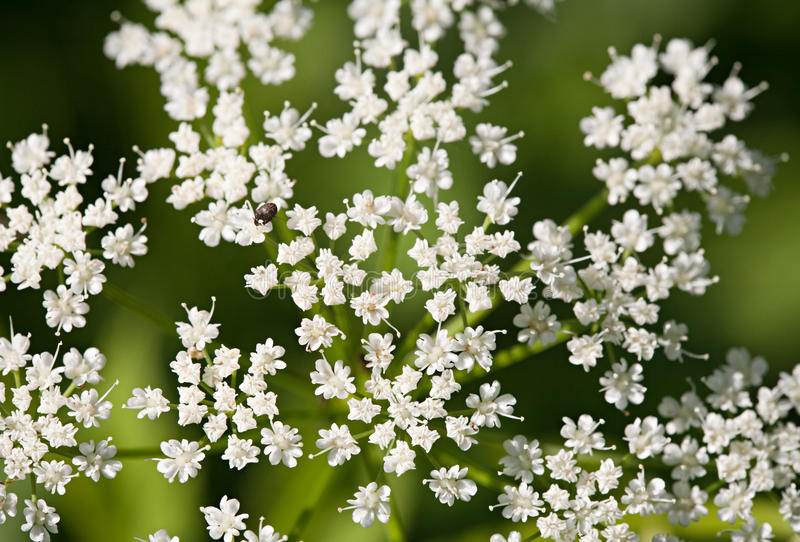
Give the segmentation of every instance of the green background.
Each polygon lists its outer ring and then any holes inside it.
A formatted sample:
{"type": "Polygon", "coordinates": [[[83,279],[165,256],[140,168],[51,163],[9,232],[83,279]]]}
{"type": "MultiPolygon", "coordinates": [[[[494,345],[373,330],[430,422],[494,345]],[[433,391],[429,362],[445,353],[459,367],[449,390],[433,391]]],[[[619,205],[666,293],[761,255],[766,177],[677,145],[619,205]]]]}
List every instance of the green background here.
{"type": "MultiPolygon", "coordinates": [[[[590,172],[598,152],[583,147],[578,122],[593,106],[611,103],[598,87],[580,79],[586,69],[600,74],[608,62],[608,45],[625,54],[635,42],[649,43],[654,35],[691,38],[696,44],[715,39],[720,65],[711,74],[721,82],[736,59],[743,62],[742,78],[752,85],[767,79],[772,88],[757,99],[753,116],[731,128],[751,146],[773,156],[785,151],[800,158],[800,80],[798,76],[800,3],[788,0],[735,1],[731,0],[567,0],[553,22],[521,7],[502,15],[508,31],[498,57],[513,59],[514,67],[503,75],[511,83],[479,117],[525,132],[516,164],[486,171],[464,145],[450,150],[456,187],[443,197],[458,199],[466,219],[478,220],[472,202],[484,183],[494,177],[509,181],[518,169],[526,172],[516,191],[523,203],[514,225],[523,244],[530,239],[530,224],[546,216],[561,221],[601,188],[590,172]]],[[[103,37],[115,28],[108,15],[115,8],[135,22],[152,18],[137,1],[0,1],[0,138],[17,141],[48,122],[54,149],[64,149],[57,141],[68,135],[78,148],[95,143],[95,183],[116,170],[121,155],[133,162],[132,144],[145,148],[169,145],[167,134],[175,126],[164,114],[156,74],[142,67],[118,71],[102,53],[103,37]]],[[[360,461],[331,470],[321,458],[292,471],[264,462],[233,474],[221,460],[207,460],[200,476],[187,485],[168,484],[149,461],[129,460],[116,480],[95,484],[82,477],[68,485],[68,498],[49,498],[62,515],[60,539],[86,542],[126,540],[165,528],[185,541],[203,539],[204,522],[197,506],[216,504],[222,494],[239,497],[254,529],[260,515],[284,534],[293,528],[301,508],[313,507],[303,520],[305,540],[385,540],[386,532],[380,525],[364,531],[336,510],[367,477],[360,461]]],[[[685,377],[708,374],[730,346],[743,345],[771,361],[771,379],[797,362],[797,331],[800,300],[800,188],[796,181],[800,168],[796,159],[780,167],[771,197],[751,202],[744,231],[739,237],[718,237],[708,228],[703,243],[719,283],[700,299],[679,294],[662,309],[662,319],[675,318],[690,325],[690,350],[710,353],[713,361],[676,364],[657,357],[645,367],[649,401],[630,412],[635,416],[653,411],[657,397],[686,390],[685,377]]],[[[221,342],[247,350],[270,336],[286,347],[290,373],[306,376],[314,358],[298,352],[292,331],[296,323],[288,300],[253,300],[243,288],[242,273],[265,260],[263,249],[225,246],[210,250],[199,241],[188,211],[176,212],[164,202],[168,184],[152,185],[150,201],[131,217],[148,216],[149,255],[138,259],[134,270],[109,269],[109,280],[175,320],[184,319],[180,301],[206,308],[215,294],[221,342]]],[[[597,371],[588,375],[566,362],[565,349],[559,348],[498,374],[506,389],[516,394],[525,424],[504,424],[503,429],[547,441],[556,438],[561,416],[588,412],[608,418],[610,434],[625,423],[614,410],[599,406],[597,371]]],[[[92,299],[88,326],[63,337],[67,346],[98,346],[108,357],[105,382],[123,381],[110,397],[119,406],[133,387],[155,384],[175,389],[167,367],[181,343],[101,296],[92,299]]],[[[334,70],[352,56],[350,24],[341,1],[316,2],[314,26],[302,42],[287,47],[297,54],[298,77],[278,87],[262,88],[246,80],[247,103],[256,118],[262,109],[278,110],[286,96],[301,110],[318,100],[320,120],[339,114],[344,108],[331,93],[334,70]]],[[[417,470],[393,483],[393,501],[410,541],[487,540],[490,533],[511,526],[486,510],[496,492],[482,489],[472,502],[447,509],[417,485],[426,467],[422,459],[417,470]]],[[[357,190],[390,191],[394,175],[373,169],[363,147],[344,160],[319,158],[313,146],[290,161],[286,170],[297,179],[296,202],[329,210],[357,190]]],[[[180,435],[170,414],[155,422],[136,420],[133,412],[116,409],[96,438],[113,434],[119,448],[146,448],[180,435]]],[[[55,348],[56,340],[44,325],[40,291],[7,292],[0,296],[0,327],[13,315],[17,331],[32,331],[35,352],[55,348]]],[[[704,529],[672,531],[692,540],[713,540],[721,525],[711,518],[704,529]]],[[[475,454],[489,470],[500,454],[498,444],[486,441],[475,454]]],[[[18,517],[0,530],[0,540],[23,540],[18,517]]],[[[665,519],[635,525],[643,538],[666,529],[665,519]]],[[[281,408],[303,407],[295,395],[276,386],[281,408]]],[[[313,449],[316,424],[299,421],[307,452],[313,449]]],[[[764,505],[757,514],[780,529],[774,506],[764,505]]],[[[452,39],[442,45],[440,60],[447,62],[457,47],[452,39]]],[[[410,328],[416,313],[405,309],[394,322],[410,328]]],[[[10,174],[9,153],[1,153],[0,172],[10,174]]],[[[784,528],[775,539],[790,540],[784,528]]],[[[502,326],[511,313],[497,317],[502,326]]],[[[534,529],[520,524],[524,535],[534,529]]]]}

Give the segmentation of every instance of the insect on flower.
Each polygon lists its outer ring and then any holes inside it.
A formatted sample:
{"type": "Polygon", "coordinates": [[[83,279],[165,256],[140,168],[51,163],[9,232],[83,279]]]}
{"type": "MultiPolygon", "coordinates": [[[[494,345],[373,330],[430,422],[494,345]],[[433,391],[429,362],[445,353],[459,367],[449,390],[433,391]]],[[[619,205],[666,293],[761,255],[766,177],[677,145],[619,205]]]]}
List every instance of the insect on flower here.
{"type": "Polygon", "coordinates": [[[254,224],[257,226],[261,226],[265,225],[271,221],[277,213],[278,209],[276,204],[269,202],[259,205],[254,214],[254,224]]]}

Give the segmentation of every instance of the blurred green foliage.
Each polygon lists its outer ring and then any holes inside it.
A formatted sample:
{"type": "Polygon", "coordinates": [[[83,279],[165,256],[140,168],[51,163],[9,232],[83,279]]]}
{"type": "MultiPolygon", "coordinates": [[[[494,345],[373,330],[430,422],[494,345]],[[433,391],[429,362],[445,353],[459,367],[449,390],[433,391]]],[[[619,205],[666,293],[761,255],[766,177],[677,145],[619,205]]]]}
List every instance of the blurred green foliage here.
{"type": "MultiPolygon", "coordinates": [[[[800,157],[800,81],[798,77],[800,2],[783,0],[566,0],[553,22],[521,7],[504,14],[508,33],[499,56],[512,59],[515,67],[504,74],[510,84],[480,116],[524,133],[515,165],[491,171],[482,168],[466,146],[450,152],[456,187],[446,196],[459,200],[467,221],[477,215],[471,204],[483,183],[496,177],[509,181],[517,170],[526,172],[516,191],[524,203],[515,223],[521,242],[529,240],[532,221],[548,216],[560,222],[601,187],[590,175],[597,152],[583,147],[577,122],[595,105],[611,103],[599,88],[580,79],[587,69],[599,74],[608,63],[608,45],[626,53],[635,42],[650,42],[655,33],[702,43],[715,39],[720,65],[712,73],[721,81],[734,61],[742,61],[745,82],[770,81],[771,89],[757,99],[754,114],[735,129],[748,144],[774,156],[785,151],[800,157]]],[[[0,4],[0,136],[15,142],[48,122],[55,149],[66,135],[79,147],[95,143],[95,182],[116,171],[119,157],[135,158],[131,145],[149,148],[168,144],[167,135],[174,125],[163,112],[156,74],[138,67],[119,71],[102,54],[103,37],[115,27],[108,15],[115,8],[134,21],[153,19],[139,2],[4,0],[0,4]]],[[[71,482],[67,498],[53,500],[62,516],[60,540],[85,542],[127,540],[164,528],[188,541],[201,540],[204,524],[197,506],[216,503],[222,494],[239,497],[254,526],[261,515],[283,533],[291,531],[301,512],[305,540],[385,540],[385,528],[362,529],[336,510],[368,477],[361,461],[331,470],[321,458],[291,470],[261,464],[233,474],[221,461],[211,459],[197,478],[187,485],[168,484],[149,461],[130,460],[115,481],[95,485],[83,478],[71,482]]],[[[798,362],[796,332],[800,303],[800,190],[797,160],[780,167],[772,197],[751,202],[745,231],[738,237],[717,237],[709,228],[703,241],[714,272],[723,278],[703,299],[679,296],[661,312],[689,324],[692,350],[712,354],[710,362],[688,361],[683,366],[657,359],[646,369],[649,401],[632,415],[653,411],[656,397],[685,390],[685,377],[707,374],[730,346],[743,345],[772,362],[772,376],[798,362]]],[[[210,250],[199,242],[188,212],[175,212],[165,202],[167,183],[152,187],[150,200],[135,216],[148,216],[149,253],[131,270],[111,269],[108,280],[177,321],[183,317],[180,301],[206,308],[215,294],[222,342],[246,350],[270,336],[288,348],[289,371],[305,379],[314,358],[296,349],[288,301],[251,299],[243,287],[242,273],[265,260],[263,249],[225,246],[210,250]]],[[[134,387],[155,384],[174,388],[168,368],[180,342],[101,297],[93,298],[88,326],[64,337],[67,346],[98,346],[108,357],[105,382],[123,381],[110,397],[120,406],[134,387]]],[[[334,70],[352,56],[350,26],[343,1],[326,0],[315,3],[315,23],[307,38],[289,47],[297,56],[298,77],[279,87],[262,88],[250,79],[244,85],[253,129],[260,125],[262,109],[278,110],[286,97],[302,110],[315,100],[321,104],[316,118],[328,118],[344,110],[332,93],[334,70]]],[[[497,375],[516,396],[526,423],[506,428],[546,441],[557,436],[561,416],[576,416],[585,411],[608,418],[612,430],[624,424],[619,415],[599,404],[597,379],[569,365],[561,347],[497,375]]],[[[418,482],[426,473],[417,470],[392,483],[395,506],[409,541],[486,541],[490,533],[509,526],[487,511],[495,491],[481,491],[473,501],[445,509],[418,482]]],[[[323,160],[313,148],[296,154],[287,171],[298,179],[296,201],[322,209],[341,208],[341,200],[361,188],[390,191],[394,175],[374,169],[363,148],[344,160],[323,160]]],[[[113,434],[120,449],[156,448],[159,441],[175,434],[172,415],[153,422],[135,420],[135,414],[118,408],[96,437],[113,434]]],[[[41,292],[28,291],[0,296],[0,330],[11,314],[18,331],[32,331],[35,351],[55,348],[56,340],[44,325],[41,292]]],[[[500,440],[480,446],[474,460],[491,473],[500,454],[500,440]]],[[[315,408],[276,379],[281,409],[315,408]]],[[[701,529],[672,531],[690,540],[713,540],[720,525],[712,519],[701,529]]],[[[297,421],[310,452],[318,426],[310,418],[297,421]]],[[[668,527],[664,520],[635,525],[643,539],[668,527]]],[[[757,515],[780,526],[774,505],[766,504],[757,515]]],[[[0,539],[12,542],[28,538],[4,525],[0,539]]],[[[417,320],[413,310],[404,310],[398,323],[410,327],[417,320]]],[[[456,49],[454,40],[441,51],[444,63],[456,49]]],[[[0,172],[10,173],[9,155],[0,156],[0,172]]],[[[789,540],[785,527],[775,540],[789,540]]]]}

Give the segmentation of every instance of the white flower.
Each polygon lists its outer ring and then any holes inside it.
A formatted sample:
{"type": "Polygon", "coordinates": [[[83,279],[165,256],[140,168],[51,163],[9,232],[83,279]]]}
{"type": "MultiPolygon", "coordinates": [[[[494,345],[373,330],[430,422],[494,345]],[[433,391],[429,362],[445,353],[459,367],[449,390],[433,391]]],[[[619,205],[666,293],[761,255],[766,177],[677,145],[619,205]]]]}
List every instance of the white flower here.
{"type": "Polygon", "coordinates": [[[219,333],[218,328],[220,324],[211,324],[211,318],[214,312],[216,299],[212,296],[212,304],[211,311],[200,310],[196,307],[189,308],[184,304],[182,305],[187,313],[189,323],[181,322],[176,322],[177,332],[181,339],[182,343],[185,348],[194,348],[201,351],[205,346],[216,338],[219,333]]]}
{"type": "Polygon", "coordinates": [[[415,469],[415,464],[414,460],[416,456],[416,452],[410,448],[407,442],[403,441],[399,441],[384,457],[384,461],[383,470],[388,473],[393,472],[398,476],[409,470],[415,469]]]}
{"type": "Polygon", "coordinates": [[[457,333],[455,337],[455,350],[459,352],[455,367],[461,370],[471,371],[476,361],[487,373],[490,369],[493,361],[491,352],[496,348],[495,331],[484,331],[483,326],[477,326],[476,328],[466,327],[463,332],[457,333]]]}
{"type": "Polygon", "coordinates": [[[204,451],[210,447],[208,446],[201,447],[199,442],[190,442],[185,439],[179,441],[171,438],[171,440],[162,442],[160,446],[162,452],[167,457],[163,459],[158,459],[157,470],[162,473],[167,480],[171,483],[177,476],[179,483],[185,483],[190,478],[196,477],[201,467],[201,463],[205,456],[204,451]]]}
{"type": "Polygon", "coordinates": [[[461,469],[459,465],[455,465],[449,468],[443,467],[430,472],[431,479],[424,479],[423,484],[427,483],[429,487],[434,493],[436,497],[442,504],[453,505],[455,500],[468,501],[477,493],[477,486],[475,482],[466,478],[468,470],[466,467],[461,469]]]}
{"type": "Polygon", "coordinates": [[[406,234],[410,231],[415,230],[420,230],[422,224],[426,223],[428,219],[428,212],[424,205],[416,199],[416,195],[412,193],[408,195],[405,201],[396,196],[392,198],[390,208],[387,214],[391,217],[387,223],[393,227],[394,232],[406,234]]]}
{"type": "Polygon", "coordinates": [[[498,504],[489,508],[503,507],[502,516],[516,522],[522,521],[526,522],[529,517],[535,517],[544,511],[544,503],[539,497],[539,493],[535,491],[524,482],[522,482],[519,487],[511,486],[505,486],[505,492],[499,496],[498,504]]]}
{"type": "Polygon", "coordinates": [[[606,371],[600,379],[601,389],[604,393],[605,400],[620,410],[624,410],[627,406],[629,402],[633,404],[641,404],[644,398],[645,387],[639,383],[643,380],[642,371],[642,366],[639,364],[633,364],[629,369],[626,361],[623,359],[618,363],[613,363],[611,371],[606,371]]]}
{"type": "Polygon", "coordinates": [[[272,465],[276,465],[281,462],[288,467],[292,468],[297,465],[297,459],[302,456],[302,444],[300,436],[297,429],[291,427],[279,421],[271,422],[269,429],[264,427],[261,431],[262,438],[261,443],[265,445],[264,454],[268,456],[269,460],[272,465]]]}
{"type": "Polygon", "coordinates": [[[81,294],[77,294],[70,290],[64,285],[59,285],[55,292],[48,290],[44,292],[44,298],[43,305],[46,310],[46,321],[49,327],[56,328],[56,335],[59,335],[62,329],[68,333],[74,328],[80,328],[85,326],[86,320],[84,316],[89,310],[89,305],[84,302],[85,296],[81,294]]]}
{"type": "Polygon", "coordinates": [[[235,536],[239,535],[241,530],[245,528],[244,520],[248,518],[248,514],[238,514],[240,504],[238,500],[223,496],[220,502],[219,508],[209,506],[199,508],[204,515],[210,537],[214,540],[218,540],[221,538],[226,542],[232,542],[235,536]]]}
{"type": "Polygon", "coordinates": [[[406,173],[409,178],[413,181],[412,187],[415,192],[420,193],[426,193],[429,197],[433,197],[439,189],[449,189],[453,183],[453,179],[452,174],[449,170],[449,159],[447,153],[444,149],[437,149],[433,151],[428,147],[424,147],[417,155],[417,162],[408,167],[406,173]]]}
{"type": "Polygon", "coordinates": [[[267,267],[263,266],[252,267],[249,274],[244,275],[245,282],[245,286],[254,290],[263,296],[267,294],[269,290],[279,284],[277,267],[273,264],[269,264],[267,267]]]}
{"type": "Polygon", "coordinates": [[[108,479],[114,478],[121,469],[123,464],[120,461],[111,459],[116,455],[117,450],[114,445],[109,444],[110,438],[108,440],[98,441],[96,448],[93,440],[80,444],[79,449],[80,455],[76,455],[72,461],[77,467],[79,471],[83,473],[97,483],[101,475],[108,479]]]}
{"type": "Polygon", "coordinates": [[[317,455],[328,451],[328,462],[330,466],[335,466],[340,465],[349,460],[351,456],[360,453],[360,447],[350,433],[348,426],[344,424],[340,426],[334,423],[330,429],[322,429],[318,431],[321,438],[317,439],[316,446],[321,450],[317,455]]]}
{"type": "Polygon", "coordinates": [[[90,254],[80,251],[76,251],[73,255],[75,259],[65,258],[63,262],[64,264],[64,272],[67,277],[66,283],[70,286],[73,292],[78,293],[83,293],[84,296],[91,295],[97,295],[102,291],[103,285],[106,281],[106,277],[102,273],[105,268],[105,264],[100,260],[92,259],[90,254]]]}
{"type": "Polygon", "coordinates": [[[62,461],[41,461],[39,464],[35,465],[33,471],[36,476],[36,483],[43,485],[45,489],[53,494],[64,495],[66,490],[65,487],[73,477],[78,476],[72,474],[72,468],[67,464],[62,461]]]}
{"type": "Polygon", "coordinates": [[[242,439],[231,433],[228,438],[227,446],[221,458],[228,461],[230,468],[240,470],[250,463],[257,463],[260,449],[252,444],[252,439],[242,439]]]}
{"type": "Polygon", "coordinates": [[[32,541],[37,542],[49,542],[51,533],[58,534],[58,524],[60,517],[56,512],[55,508],[48,506],[44,499],[39,498],[34,500],[29,499],[25,499],[25,506],[23,513],[26,521],[21,527],[22,532],[28,532],[32,541]]]}
{"type": "Polygon", "coordinates": [[[136,415],[140,419],[146,416],[151,420],[158,418],[161,414],[170,411],[169,402],[163,395],[163,391],[159,388],[152,389],[148,385],[144,390],[140,388],[134,388],[132,392],[133,395],[123,407],[140,411],[136,415]]]}
{"type": "Polygon", "coordinates": [[[8,517],[15,517],[17,512],[17,503],[18,499],[16,494],[12,493],[8,493],[5,484],[0,487],[0,525],[6,522],[8,517]]]}
{"type": "Polygon", "coordinates": [[[511,185],[507,186],[504,182],[497,180],[493,180],[485,185],[483,191],[483,195],[478,196],[478,200],[477,209],[486,215],[493,223],[500,225],[508,224],[518,213],[517,207],[521,201],[519,197],[508,197],[513,189],[520,176],[518,175],[511,185]]]}
{"type": "Polygon", "coordinates": [[[455,306],[456,292],[451,289],[446,289],[448,290],[435,292],[432,299],[426,301],[425,306],[435,321],[440,323],[445,321],[450,315],[455,314],[455,306]]]}
{"type": "Polygon", "coordinates": [[[330,399],[334,398],[343,399],[347,399],[351,393],[355,393],[356,389],[353,383],[354,377],[350,376],[350,367],[344,366],[343,360],[337,360],[332,368],[326,359],[318,359],[315,364],[316,370],[310,373],[312,383],[317,385],[314,395],[322,395],[324,399],[330,399]]]}
{"type": "Polygon", "coordinates": [[[378,249],[374,236],[373,230],[365,229],[362,233],[358,234],[353,238],[349,251],[351,259],[358,261],[366,260],[368,257],[378,249]]]}
{"type": "Polygon", "coordinates": [[[602,340],[599,334],[594,335],[576,336],[567,343],[567,347],[572,354],[568,357],[571,364],[584,366],[583,367],[586,372],[597,364],[597,360],[603,356],[602,340]]]}
{"type": "Polygon", "coordinates": [[[310,236],[316,228],[322,224],[322,221],[316,217],[317,211],[315,206],[306,209],[296,204],[293,209],[286,210],[287,222],[287,227],[302,232],[305,236],[310,236]]]}
{"type": "Polygon", "coordinates": [[[522,435],[517,435],[512,439],[503,441],[503,447],[508,455],[501,458],[499,462],[503,467],[502,475],[512,476],[515,480],[519,479],[526,483],[530,484],[533,480],[534,474],[539,475],[544,474],[544,469],[542,455],[542,451],[537,440],[529,441],[522,435]]]}
{"type": "MultiPolygon", "coordinates": [[[[173,537],[172,538],[166,530],[162,529],[148,536],[148,542],[181,542],[177,536],[173,537]]],[[[135,540],[141,540],[136,538],[135,540]]]]}
{"type": "Polygon", "coordinates": [[[376,482],[372,482],[366,486],[359,486],[358,491],[354,494],[354,498],[346,500],[351,506],[340,508],[339,511],[341,511],[353,509],[352,515],[353,521],[365,528],[372,526],[376,518],[380,523],[387,523],[391,512],[389,503],[391,490],[387,484],[379,487],[376,482]]]}
{"type": "Polygon", "coordinates": [[[610,107],[593,107],[592,112],[593,116],[581,119],[580,124],[580,129],[586,136],[584,139],[584,145],[591,146],[601,149],[607,146],[612,147],[616,147],[619,143],[624,117],[621,115],[616,115],[614,109],[610,107]]]}
{"type": "Polygon", "coordinates": [[[346,339],[345,335],[335,326],[329,323],[322,317],[318,315],[314,315],[313,319],[303,318],[300,327],[296,328],[295,332],[298,337],[298,341],[301,346],[306,346],[308,351],[313,351],[317,350],[321,347],[327,348],[332,345],[333,338],[339,335],[344,339],[346,339]]]}
{"type": "Polygon", "coordinates": [[[562,325],[557,320],[556,316],[551,314],[549,306],[542,301],[538,301],[532,308],[528,303],[520,307],[520,314],[516,315],[513,320],[513,324],[518,327],[522,328],[517,335],[520,342],[525,342],[530,345],[534,345],[539,341],[543,347],[553,343],[557,338],[556,333],[560,331],[562,325]]]}
{"type": "Polygon", "coordinates": [[[507,128],[492,125],[487,123],[481,123],[476,126],[476,135],[469,138],[473,153],[479,156],[481,162],[486,164],[488,168],[493,168],[499,163],[504,165],[508,165],[514,162],[516,158],[516,146],[511,143],[515,140],[524,136],[522,132],[506,137],[507,128]]]}
{"type": "Polygon", "coordinates": [[[565,446],[573,449],[574,453],[581,455],[585,454],[592,455],[594,449],[600,450],[604,449],[605,441],[601,432],[595,431],[604,421],[602,420],[595,422],[591,416],[584,414],[578,418],[577,424],[571,419],[567,417],[561,418],[564,423],[560,432],[561,436],[565,439],[565,446]]]}
{"type": "Polygon", "coordinates": [[[359,126],[359,118],[355,115],[351,113],[345,113],[341,119],[336,118],[328,121],[324,128],[312,122],[326,134],[319,139],[319,151],[322,156],[328,158],[335,156],[342,158],[355,147],[361,144],[362,139],[366,134],[366,130],[359,126]]]}
{"type": "Polygon", "coordinates": [[[143,233],[147,223],[143,223],[142,227],[135,233],[130,223],[117,228],[114,232],[110,232],[102,238],[101,243],[103,250],[103,258],[110,259],[113,263],[126,267],[134,267],[134,261],[132,256],[140,256],[147,253],[147,244],[148,238],[143,233]]]}
{"type": "Polygon", "coordinates": [[[487,383],[482,384],[479,390],[480,397],[475,394],[471,394],[467,397],[466,402],[467,407],[475,410],[471,418],[471,423],[477,426],[496,427],[500,427],[500,423],[499,416],[517,418],[512,415],[513,411],[513,405],[516,404],[516,400],[511,394],[506,394],[500,395],[500,383],[495,380],[491,384],[487,383]]]}
{"type": "Polygon", "coordinates": [[[644,420],[637,418],[633,423],[626,426],[624,440],[628,441],[630,452],[634,454],[640,459],[645,459],[649,457],[653,457],[660,453],[669,441],[664,435],[664,426],[658,423],[658,420],[653,416],[647,416],[644,420]]]}

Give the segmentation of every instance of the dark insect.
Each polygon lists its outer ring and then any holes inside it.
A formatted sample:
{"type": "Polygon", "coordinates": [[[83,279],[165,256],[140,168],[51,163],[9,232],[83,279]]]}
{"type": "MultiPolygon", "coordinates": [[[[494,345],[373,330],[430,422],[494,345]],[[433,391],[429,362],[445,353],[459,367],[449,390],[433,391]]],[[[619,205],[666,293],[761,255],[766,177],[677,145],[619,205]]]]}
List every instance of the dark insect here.
{"type": "Polygon", "coordinates": [[[257,226],[261,226],[265,225],[271,221],[277,213],[278,209],[276,204],[270,202],[264,203],[257,208],[254,215],[254,224],[257,226]]]}

